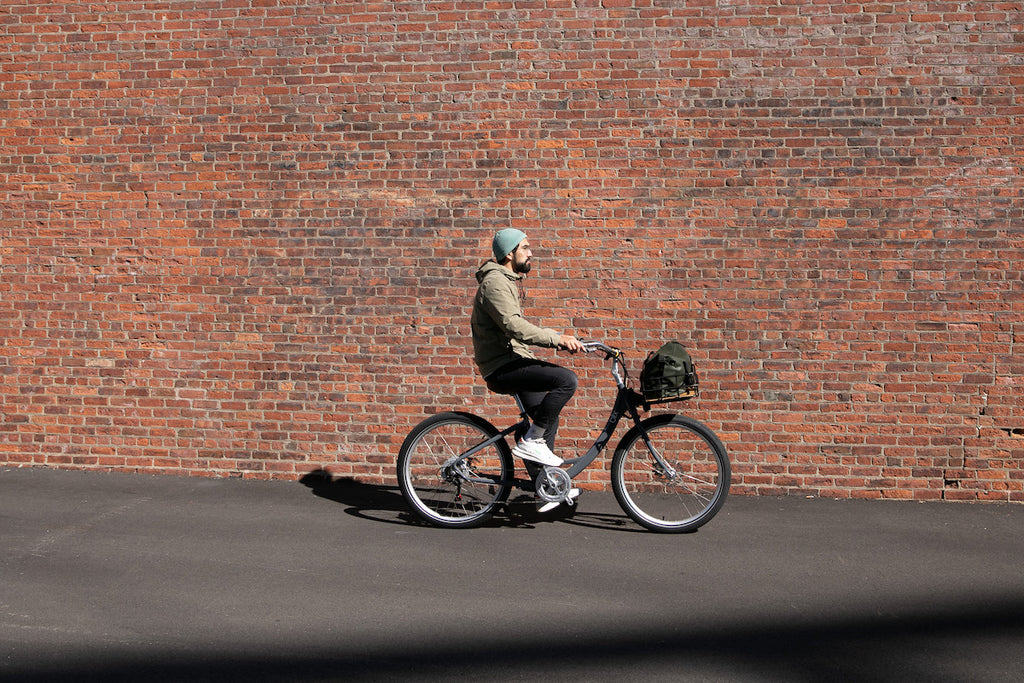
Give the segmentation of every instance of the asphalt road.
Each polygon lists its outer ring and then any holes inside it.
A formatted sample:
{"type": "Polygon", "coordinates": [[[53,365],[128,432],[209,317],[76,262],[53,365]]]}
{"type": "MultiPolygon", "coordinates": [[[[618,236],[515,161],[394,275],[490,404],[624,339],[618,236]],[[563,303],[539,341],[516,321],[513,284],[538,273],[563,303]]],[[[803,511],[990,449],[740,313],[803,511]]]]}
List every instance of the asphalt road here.
{"type": "Polygon", "coordinates": [[[304,482],[272,482],[0,468],[0,681],[98,680],[168,681],[237,680],[465,680],[958,681],[1018,681],[1024,678],[1024,506],[730,496],[719,515],[694,535],[661,535],[643,531],[618,509],[610,493],[585,492],[575,513],[538,516],[526,501],[485,529],[451,531],[421,526],[407,513],[397,489],[313,477],[304,482]]]}

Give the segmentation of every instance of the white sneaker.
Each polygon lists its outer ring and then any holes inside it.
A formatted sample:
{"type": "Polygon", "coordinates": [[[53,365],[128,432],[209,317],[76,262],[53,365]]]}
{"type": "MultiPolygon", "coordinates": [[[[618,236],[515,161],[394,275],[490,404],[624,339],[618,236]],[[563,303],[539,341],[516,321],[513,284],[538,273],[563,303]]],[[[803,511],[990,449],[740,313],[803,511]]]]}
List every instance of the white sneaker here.
{"type": "MultiPolygon", "coordinates": [[[[554,501],[545,503],[539,507],[538,511],[542,513],[547,512],[555,508],[562,503],[560,501],[554,501]]],[[[573,504],[575,500],[580,494],[580,489],[576,488],[571,488],[565,502],[573,504]]]]}
{"type": "Polygon", "coordinates": [[[522,459],[539,463],[546,466],[557,467],[561,465],[563,461],[552,453],[543,439],[522,439],[512,450],[513,455],[522,459]]]}

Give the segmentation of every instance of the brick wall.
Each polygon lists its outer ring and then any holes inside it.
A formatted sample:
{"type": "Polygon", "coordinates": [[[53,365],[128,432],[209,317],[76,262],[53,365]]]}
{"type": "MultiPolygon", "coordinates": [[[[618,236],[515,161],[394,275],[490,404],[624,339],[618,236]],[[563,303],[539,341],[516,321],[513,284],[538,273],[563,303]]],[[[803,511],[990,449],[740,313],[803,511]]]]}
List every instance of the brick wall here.
{"type": "MultiPolygon", "coordinates": [[[[468,305],[492,230],[510,225],[529,230],[536,255],[527,308],[543,324],[609,340],[639,358],[668,337],[685,341],[700,366],[703,394],[683,407],[721,433],[734,461],[734,492],[842,496],[1024,500],[1024,10],[1021,2],[851,2],[847,0],[578,0],[394,2],[224,0],[43,3],[27,0],[0,4],[0,462],[23,465],[289,478],[319,468],[372,481],[392,481],[396,450],[410,426],[438,409],[465,408],[512,420],[510,400],[488,396],[469,363],[468,305]]],[[[596,358],[564,359],[581,375],[581,391],[566,413],[565,450],[594,437],[613,389],[596,358]]],[[[595,468],[589,486],[606,483],[605,469],[595,468]]]]}

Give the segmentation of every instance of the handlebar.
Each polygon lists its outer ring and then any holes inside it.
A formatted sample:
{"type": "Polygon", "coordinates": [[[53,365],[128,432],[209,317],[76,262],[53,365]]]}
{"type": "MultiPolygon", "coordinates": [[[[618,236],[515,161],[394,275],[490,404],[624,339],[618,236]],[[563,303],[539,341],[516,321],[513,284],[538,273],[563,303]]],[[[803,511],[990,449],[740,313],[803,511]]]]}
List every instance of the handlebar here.
{"type": "Polygon", "coordinates": [[[605,352],[606,360],[613,360],[611,373],[620,389],[626,386],[626,369],[621,350],[607,345],[601,342],[594,340],[586,340],[582,342],[584,348],[584,352],[589,353],[595,351],[605,352]]]}
{"type": "Polygon", "coordinates": [[[595,351],[601,351],[605,353],[608,358],[617,358],[621,356],[621,350],[608,346],[601,342],[594,340],[588,340],[582,342],[584,348],[584,352],[589,353],[595,351]]]}

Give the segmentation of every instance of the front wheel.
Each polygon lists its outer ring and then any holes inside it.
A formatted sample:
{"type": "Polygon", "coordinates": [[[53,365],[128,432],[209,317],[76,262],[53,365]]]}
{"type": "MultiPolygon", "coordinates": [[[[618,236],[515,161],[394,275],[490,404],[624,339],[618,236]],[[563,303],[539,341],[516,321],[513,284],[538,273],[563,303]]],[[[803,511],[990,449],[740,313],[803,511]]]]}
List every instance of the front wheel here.
{"type": "Polygon", "coordinates": [[[697,421],[682,415],[658,415],[647,419],[627,433],[617,448],[612,461],[612,487],[619,505],[637,523],[654,531],[675,533],[694,531],[712,518],[724,503],[730,484],[730,466],[724,445],[708,427],[697,421]]]}
{"type": "Polygon", "coordinates": [[[498,430],[486,420],[468,413],[446,412],[428,418],[415,427],[405,439],[398,456],[397,473],[401,492],[414,511],[426,521],[442,527],[459,528],[479,526],[489,520],[497,506],[508,498],[514,476],[512,455],[504,438],[499,438],[487,446],[467,455],[474,447],[499,434],[498,430]]]}

